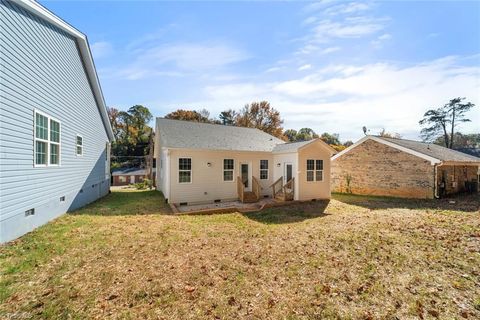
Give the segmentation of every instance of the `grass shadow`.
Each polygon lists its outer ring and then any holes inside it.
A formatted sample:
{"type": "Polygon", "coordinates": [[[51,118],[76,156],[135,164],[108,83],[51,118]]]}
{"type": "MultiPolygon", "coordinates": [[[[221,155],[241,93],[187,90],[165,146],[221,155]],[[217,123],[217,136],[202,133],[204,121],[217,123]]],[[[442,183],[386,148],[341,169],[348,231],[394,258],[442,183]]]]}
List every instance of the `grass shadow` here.
{"type": "Polygon", "coordinates": [[[437,210],[456,211],[475,212],[480,210],[480,194],[460,194],[453,197],[442,199],[409,199],[380,196],[370,196],[337,193],[332,194],[332,198],[343,203],[363,207],[372,210],[399,209],[417,209],[421,210],[428,209],[437,210]]]}
{"type": "Polygon", "coordinates": [[[325,212],[330,200],[317,200],[319,201],[306,202],[277,207],[268,208],[258,212],[250,213],[244,213],[243,215],[248,218],[255,221],[266,224],[283,224],[294,223],[326,216],[329,214],[325,212]]]}
{"type": "Polygon", "coordinates": [[[114,191],[102,198],[76,211],[70,212],[70,214],[77,215],[91,215],[112,216],[137,215],[160,214],[172,214],[170,207],[165,201],[163,194],[159,191],[155,190],[149,190],[135,191],[129,190],[127,191],[114,191]]]}

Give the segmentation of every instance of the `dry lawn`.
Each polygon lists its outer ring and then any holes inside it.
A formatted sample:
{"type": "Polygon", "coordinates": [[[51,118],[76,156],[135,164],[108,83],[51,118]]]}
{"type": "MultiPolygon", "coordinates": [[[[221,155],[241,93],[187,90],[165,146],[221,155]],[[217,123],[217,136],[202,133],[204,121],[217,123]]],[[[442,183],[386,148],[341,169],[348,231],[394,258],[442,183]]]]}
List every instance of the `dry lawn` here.
{"type": "Polygon", "coordinates": [[[458,198],[454,205],[446,201],[422,201],[337,195],[328,204],[319,202],[269,210],[253,214],[230,214],[203,216],[172,216],[158,191],[116,192],[82,210],[66,215],[18,240],[0,248],[0,318],[13,319],[227,319],[474,319],[480,319],[480,200],[478,196],[458,198]]]}

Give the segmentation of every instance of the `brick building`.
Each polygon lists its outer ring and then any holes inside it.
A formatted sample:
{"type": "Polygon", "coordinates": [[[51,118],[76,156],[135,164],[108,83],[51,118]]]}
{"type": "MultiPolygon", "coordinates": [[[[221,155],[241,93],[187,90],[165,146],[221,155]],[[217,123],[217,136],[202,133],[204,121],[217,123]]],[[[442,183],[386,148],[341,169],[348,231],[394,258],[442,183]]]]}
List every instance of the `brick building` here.
{"type": "Polygon", "coordinates": [[[353,145],[336,155],[332,159],[332,192],[338,192],[369,195],[377,195],[410,198],[432,198],[450,195],[462,192],[478,192],[478,188],[480,169],[480,158],[449,149],[438,145],[403,139],[388,138],[375,136],[366,136],[353,145]]]}
{"type": "MultiPolygon", "coordinates": [[[[147,177],[147,173],[145,169],[137,168],[128,168],[124,169],[118,169],[113,171],[112,174],[113,179],[112,186],[121,186],[143,182],[147,177]]],[[[152,175],[155,177],[155,174],[152,175]]]]}

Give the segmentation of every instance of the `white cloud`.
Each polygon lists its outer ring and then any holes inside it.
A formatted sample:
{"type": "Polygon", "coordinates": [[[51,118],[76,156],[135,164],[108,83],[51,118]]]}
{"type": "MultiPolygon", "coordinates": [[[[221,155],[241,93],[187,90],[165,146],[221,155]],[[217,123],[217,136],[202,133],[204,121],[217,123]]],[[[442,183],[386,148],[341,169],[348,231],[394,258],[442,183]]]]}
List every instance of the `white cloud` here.
{"type": "Polygon", "coordinates": [[[301,66],[298,68],[298,71],[303,71],[308,70],[312,68],[312,65],[310,64],[306,64],[301,66]]]}
{"type": "MultiPolygon", "coordinates": [[[[309,28],[308,33],[300,40],[303,40],[303,45],[295,54],[308,55],[315,53],[325,54],[339,50],[338,46],[332,46],[321,52],[322,48],[327,43],[334,43],[340,41],[360,39],[374,36],[385,29],[390,18],[375,16],[372,11],[373,5],[369,2],[329,3],[322,2],[318,4],[311,4],[306,6],[307,10],[303,10],[310,15],[303,20],[302,25],[309,28]],[[311,8],[318,8],[314,10],[311,8]]],[[[386,33],[379,39],[372,40],[371,42],[376,41],[375,44],[379,45],[381,41],[385,41],[389,35],[386,33]]]]}
{"type": "Polygon", "coordinates": [[[139,52],[135,61],[118,72],[119,75],[127,79],[134,80],[158,75],[167,76],[181,76],[185,74],[200,73],[208,71],[211,72],[236,63],[246,60],[249,56],[244,51],[225,44],[217,43],[177,43],[173,44],[153,47],[139,52]]]}
{"type": "Polygon", "coordinates": [[[357,38],[375,33],[383,29],[384,28],[383,19],[376,19],[364,17],[356,17],[354,18],[348,18],[341,22],[337,22],[329,20],[324,20],[317,24],[313,30],[314,32],[313,37],[313,41],[320,42],[325,42],[333,38],[357,38]]]}
{"type": "Polygon", "coordinates": [[[378,37],[374,40],[371,41],[371,43],[374,47],[378,49],[382,48],[384,43],[392,38],[392,37],[390,34],[386,33],[378,37]]]}
{"type": "Polygon", "coordinates": [[[368,3],[362,2],[352,2],[348,3],[337,5],[328,8],[323,12],[330,15],[351,14],[357,13],[363,11],[369,10],[372,6],[368,3]]]}
{"type": "Polygon", "coordinates": [[[108,42],[104,41],[99,41],[101,42],[96,42],[89,46],[92,52],[93,58],[98,59],[109,56],[112,52],[113,54],[113,49],[112,45],[108,42]]]}
{"type": "Polygon", "coordinates": [[[389,34],[384,34],[380,36],[379,35],[378,40],[388,40],[392,38],[393,37],[389,34]]]}
{"type": "Polygon", "coordinates": [[[321,51],[320,53],[323,54],[327,54],[339,51],[340,49],[341,51],[341,48],[337,46],[338,47],[329,47],[322,50],[321,51]]]}
{"type": "Polygon", "coordinates": [[[279,71],[283,69],[282,67],[272,67],[270,68],[265,71],[266,73],[270,73],[279,71]]]}
{"type": "MultiPolygon", "coordinates": [[[[310,127],[319,132],[336,132],[341,134],[342,139],[358,139],[362,134],[361,127],[365,125],[375,132],[385,128],[389,131],[397,132],[407,137],[416,139],[420,130],[418,123],[424,112],[429,108],[442,105],[453,97],[464,96],[477,105],[480,103],[480,67],[462,65],[462,60],[456,57],[446,58],[408,66],[402,66],[390,63],[380,63],[364,65],[332,65],[301,78],[267,83],[240,83],[205,87],[205,100],[200,104],[212,106],[213,114],[226,106],[239,107],[248,102],[261,99],[269,100],[281,113],[285,120],[285,128],[293,128],[310,127]]],[[[480,120],[479,110],[470,113],[471,123],[462,124],[461,130],[467,132],[477,131],[480,120]]]]}

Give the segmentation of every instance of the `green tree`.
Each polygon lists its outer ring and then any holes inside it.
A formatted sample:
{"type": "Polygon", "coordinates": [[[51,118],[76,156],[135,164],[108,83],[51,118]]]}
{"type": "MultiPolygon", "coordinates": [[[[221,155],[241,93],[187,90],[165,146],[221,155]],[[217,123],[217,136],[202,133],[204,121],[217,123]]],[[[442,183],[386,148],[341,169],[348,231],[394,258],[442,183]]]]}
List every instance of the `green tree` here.
{"type": "MultiPolygon", "coordinates": [[[[453,145],[457,148],[480,148],[480,133],[474,134],[463,134],[459,132],[455,132],[453,139],[453,145]]],[[[445,145],[444,137],[442,136],[441,136],[436,139],[435,139],[434,143],[440,145],[445,145]]]]}
{"type": "Polygon", "coordinates": [[[316,134],[314,130],[310,128],[301,128],[298,132],[296,137],[296,141],[306,141],[314,139],[319,137],[318,134],[316,134]]]}
{"type": "Polygon", "coordinates": [[[199,110],[201,111],[189,110],[179,109],[177,110],[172,112],[165,115],[165,118],[170,119],[189,121],[198,122],[208,123],[210,122],[208,110],[206,114],[205,109],[199,110]]]}
{"type": "Polygon", "coordinates": [[[455,130],[460,123],[472,121],[466,117],[466,113],[476,105],[470,102],[462,103],[466,98],[454,98],[442,107],[429,110],[425,113],[423,118],[419,122],[420,125],[425,127],[421,131],[422,138],[426,141],[433,141],[439,138],[440,135],[443,135],[443,142],[447,148],[454,148],[454,142],[455,130]]]}
{"type": "Polygon", "coordinates": [[[287,129],[289,130],[285,130],[283,134],[288,140],[290,142],[296,142],[297,140],[297,136],[298,132],[296,130],[292,129],[287,129]]]}
{"type": "Polygon", "coordinates": [[[341,145],[340,139],[339,138],[339,134],[336,133],[330,134],[326,132],[319,137],[323,140],[323,141],[330,145],[341,145]]]}
{"type": "Polygon", "coordinates": [[[112,144],[112,167],[125,166],[139,166],[145,163],[143,157],[148,154],[149,143],[153,130],[148,124],[153,118],[148,108],[140,105],[135,105],[128,109],[128,111],[120,111],[115,108],[109,108],[108,113],[110,121],[115,136],[115,140],[112,144]]]}
{"type": "Polygon", "coordinates": [[[235,125],[235,119],[237,115],[237,113],[236,111],[232,109],[227,109],[229,110],[222,111],[219,116],[219,117],[221,124],[226,125],[235,125]]]}

